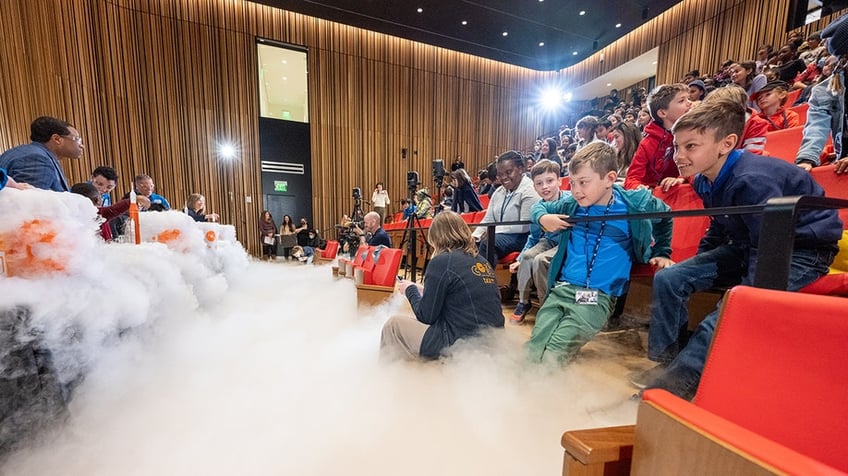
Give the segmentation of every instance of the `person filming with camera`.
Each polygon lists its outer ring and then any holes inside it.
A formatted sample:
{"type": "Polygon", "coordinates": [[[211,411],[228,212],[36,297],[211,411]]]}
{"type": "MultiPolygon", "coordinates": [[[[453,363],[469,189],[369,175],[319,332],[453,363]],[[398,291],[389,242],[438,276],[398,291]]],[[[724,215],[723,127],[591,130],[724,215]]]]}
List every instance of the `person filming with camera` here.
{"type": "Polygon", "coordinates": [[[392,247],[391,240],[386,231],[382,228],[380,215],[373,211],[368,213],[364,216],[363,223],[364,230],[357,225],[354,226],[354,230],[359,234],[360,241],[360,245],[365,245],[374,246],[383,245],[387,247],[392,247]]]}

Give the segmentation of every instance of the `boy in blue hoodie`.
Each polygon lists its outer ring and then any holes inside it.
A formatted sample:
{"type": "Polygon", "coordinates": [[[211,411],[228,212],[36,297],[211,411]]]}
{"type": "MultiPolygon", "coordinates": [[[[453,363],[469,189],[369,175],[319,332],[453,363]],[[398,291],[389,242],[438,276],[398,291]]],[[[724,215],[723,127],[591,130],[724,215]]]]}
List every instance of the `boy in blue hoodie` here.
{"type": "MultiPolygon", "coordinates": [[[[717,286],[752,285],[757,268],[761,214],[714,216],[695,256],[656,273],[653,284],[653,302],[649,333],[648,357],[661,364],[631,379],[634,385],[665,389],[683,398],[692,399],[698,386],[719,313],[716,309],[704,319],[693,336],[685,344],[688,319],[686,304],[691,294],[717,286]]],[[[763,157],[735,148],[745,124],[745,108],[734,100],[708,98],[699,107],[679,119],[673,127],[676,163],[682,177],[695,176],[694,185],[706,208],[763,204],[771,198],[802,195],[823,196],[824,190],[801,168],[778,159],[763,157]]],[[[810,210],[800,214],[797,222],[787,290],[795,291],[809,284],[828,272],[842,234],[842,225],[836,210],[810,210]]]]}

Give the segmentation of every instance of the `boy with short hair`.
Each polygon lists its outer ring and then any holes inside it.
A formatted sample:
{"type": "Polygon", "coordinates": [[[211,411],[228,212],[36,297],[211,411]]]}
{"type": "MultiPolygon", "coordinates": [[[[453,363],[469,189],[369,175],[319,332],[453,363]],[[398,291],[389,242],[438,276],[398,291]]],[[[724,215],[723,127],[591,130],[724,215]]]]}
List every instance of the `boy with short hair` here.
{"type": "Polygon", "coordinates": [[[759,116],[769,123],[768,131],[775,131],[800,126],[800,121],[798,114],[794,111],[788,110],[784,107],[787,98],[789,86],[785,82],[778,80],[769,82],[754,94],[752,98],[760,109],[759,116]]]}
{"type": "MultiPolygon", "coordinates": [[[[518,273],[517,280],[517,286],[519,297],[519,303],[510,319],[511,323],[520,324],[531,308],[530,295],[530,284],[534,269],[538,266],[533,263],[538,259],[545,259],[540,255],[547,254],[552,256],[559,242],[559,232],[544,232],[538,224],[532,223],[530,227],[530,233],[524,247],[515,262],[510,265],[509,269],[511,273],[518,273]]],[[[560,190],[560,166],[551,160],[543,159],[531,169],[530,176],[535,190],[542,200],[548,202],[559,199],[568,194],[568,192],[560,190]]],[[[541,300],[547,291],[546,281],[542,286],[536,285],[541,300]]]]}
{"type": "Polygon", "coordinates": [[[645,136],[639,144],[627,173],[624,184],[625,189],[650,188],[660,185],[667,189],[684,181],[679,175],[672,157],[673,153],[673,136],[670,129],[677,120],[691,109],[691,103],[689,99],[689,88],[684,84],[662,85],[655,89],[646,101],[652,120],[644,129],[645,136]]]}
{"type": "MultiPolygon", "coordinates": [[[[683,398],[692,398],[697,388],[718,318],[718,309],[709,314],[682,350],[688,319],[686,304],[691,293],[717,286],[752,285],[757,268],[761,214],[714,216],[696,256],[656,272],[653,284],[653,304],[650,324],[648,357],[661,365],[632,378],[633,385],[663,388],[683,398]]],[[[803,195],[824,196],[824,191],[805,171],[784,161],[755,155],[735,148],[745,123],[745,108],[735,100],[715,100],[706,102],[674,124],[675,160],[683,177],[696,176],[693,187],[703,200],[705,208],[764,204],[770,198],[803,195]]],[[[827,273],[837,249],[837,242],[842,234],[842,225],[836,210],[810,210],[800,214],[797,222],[787,290],[796,291],[827,273]]]]}
{"type": "Polygon", "coordinates": [[[545,303],[538,312],[531,337],[526,346],[531,361],[553,360],[564,361],[572,356],[601,329],[615,308],[616,298],[627,290],[632,261],[651,264],[661,269],[673,263],[669,257],[672,226],[671,219],[647,220],[605,220],[572,224],[565,220],[570,216],[604,216],[631,213],[669,211],[668,207],[648,190],[625,190],[616,184],[618,161],[615,149],[604,143],[596,142],[586,146],[575,155],[571,163],[571,196],[552,202],[538,201],[531,210],[531,221],[540,225],[544,231],[560,232],[560,245],[550,267],[549,282],[551,290],[545,303]]]}
{"type": "Polygon", "coordinates": [[[110,193],[115,187],[118,179],[118,175],[114,168],[107,166],[98,166],[92,171],[89,183],[95,186],[101,196],[102,206],[107,207],[112,205],[112,202],[110,193]]]}

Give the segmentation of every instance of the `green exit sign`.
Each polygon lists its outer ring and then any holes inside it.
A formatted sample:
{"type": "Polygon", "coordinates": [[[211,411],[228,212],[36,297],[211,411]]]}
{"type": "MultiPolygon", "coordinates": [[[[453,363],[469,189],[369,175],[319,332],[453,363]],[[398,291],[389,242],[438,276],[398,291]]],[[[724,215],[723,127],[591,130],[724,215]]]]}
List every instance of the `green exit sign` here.
{"type": "Polygon", "coordinates": [[[288,184],[287,181],[274,181],[274,191],[277,192],[287,192],[287,188],[288,184]]]}

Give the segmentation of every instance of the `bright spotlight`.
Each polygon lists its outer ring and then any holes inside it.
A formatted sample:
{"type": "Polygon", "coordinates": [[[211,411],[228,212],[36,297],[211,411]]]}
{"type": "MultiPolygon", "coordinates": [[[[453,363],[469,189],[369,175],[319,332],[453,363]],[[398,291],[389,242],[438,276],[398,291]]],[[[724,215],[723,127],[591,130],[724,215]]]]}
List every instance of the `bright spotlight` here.
{"type": "Polygon", "coordinates": [[[552,87],[544,89],[541,93],[540,100],[540,105],[542,109],[549,110],[553,110],[557,109],[560,105],[563,95],[561,91],[552,87]]]}
{"type": "Polygon", "coordinates": [[[237,150],[236,146],[231,143],[224,143],[218,145],[218,153],[219,157],[223,159],[230,160],[235,159],[237,155],[237,150]]]}

